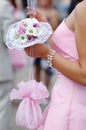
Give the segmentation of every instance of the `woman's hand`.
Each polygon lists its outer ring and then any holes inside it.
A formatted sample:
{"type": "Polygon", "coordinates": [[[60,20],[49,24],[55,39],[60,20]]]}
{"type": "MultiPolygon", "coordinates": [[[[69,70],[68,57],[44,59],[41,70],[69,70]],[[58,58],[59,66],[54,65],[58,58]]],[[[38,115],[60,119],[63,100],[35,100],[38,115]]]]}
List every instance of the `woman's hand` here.
{"type": "Polygon", "coordinates": [[[47,59],[47,55],[49,54],[50,47],[49,49],[45,44],[38,44],[34,45],[30,47],[28,47],[24,49],[27,55],[35,58],[42,58],[47,59]]]}
{"type": "Polygon", "coordinates": [[[34,12],[32,8],[28,7],[27,8],[28,11],[27,16],[30,17],[34,17],[40,22],[49,22],[47,20],[38,9],[37,11],[36,9],[35,13],[31,13],[29,12],[34,12]]]}

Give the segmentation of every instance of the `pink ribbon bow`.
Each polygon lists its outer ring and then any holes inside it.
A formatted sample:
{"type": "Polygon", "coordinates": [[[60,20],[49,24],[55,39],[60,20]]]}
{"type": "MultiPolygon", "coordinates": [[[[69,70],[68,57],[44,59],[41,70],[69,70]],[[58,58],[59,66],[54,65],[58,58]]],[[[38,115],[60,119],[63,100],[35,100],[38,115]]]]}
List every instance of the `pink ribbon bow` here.
{"type": "Polygon", "coordinates": [[[48,99],[49,93],[45,85],[41,82],[36,82],[35,80],[31,80],[27,82],[23,82],[22,80],[22,82],[18,84],[18,89],[13,89],[10,95],[10,99],[13,100],[18,99],[22,99],[22,100],[18,108],[16,115],[16,124],[22,127],[24,127],[31,130],[35,130],[36,129],[41,125],[42,121],[42,111],[40,105],[40,104],[44,102],[47,97],[48,99]]]}

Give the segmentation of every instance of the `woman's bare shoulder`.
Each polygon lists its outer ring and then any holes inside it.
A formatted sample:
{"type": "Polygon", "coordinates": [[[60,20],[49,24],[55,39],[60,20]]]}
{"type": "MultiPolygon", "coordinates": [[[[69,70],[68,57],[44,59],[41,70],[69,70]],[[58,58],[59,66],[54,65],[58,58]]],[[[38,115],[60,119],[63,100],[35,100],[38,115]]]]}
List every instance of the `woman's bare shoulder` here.
{"type": "Polygon", "coordinates": [[[79,21],[77,22],[83,22],[84,24],[84,21],[86,25],[86,13],[85,15],[86,11],[86,1],[82,1],[84,2],[81,2],[76,6],[75,11],[75,19],[79,21]]]}

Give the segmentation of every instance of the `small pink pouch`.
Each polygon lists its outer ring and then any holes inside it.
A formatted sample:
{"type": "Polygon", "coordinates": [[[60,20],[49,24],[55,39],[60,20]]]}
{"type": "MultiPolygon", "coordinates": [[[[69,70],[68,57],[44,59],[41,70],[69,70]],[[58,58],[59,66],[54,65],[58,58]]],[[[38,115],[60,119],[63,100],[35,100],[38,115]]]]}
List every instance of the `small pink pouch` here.
{"type": "Polygon", "coordinates": [[[13,100],[18,99],[22,99],[22,100],[18,108],[16,116],[16,124],[20,126],[24,127],[31,130],[35,130],[36,129],[41,125],[42,121],[42,111],[40,105],[40,104],[44,102],[47,97],[48,99],[49,93],[45,85],[41,82],[36,82],[35,80],[31,80],[27,82],[22,82],[18,84],[18,89],[16,90],[17,89],[13,89],[10,95],[10,99],[13,100]]]}

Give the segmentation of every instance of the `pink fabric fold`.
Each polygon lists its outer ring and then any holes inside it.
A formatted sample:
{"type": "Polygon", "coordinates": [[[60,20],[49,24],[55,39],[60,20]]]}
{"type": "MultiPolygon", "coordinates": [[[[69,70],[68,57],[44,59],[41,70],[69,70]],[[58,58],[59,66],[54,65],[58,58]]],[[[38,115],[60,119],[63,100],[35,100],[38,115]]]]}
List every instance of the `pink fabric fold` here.
{"type": "Polygon", "coordinates": [[[46,100],[45,99],[49,97],[49,93],[45,85],[41,82],[36,82],[35,80],[31,80],[27,82],[23,82],[22,80],[22,82],[18,84],[18,89],[13,89],[10,95],[10,99],[13,100],[22,99],[22,100],[18,108],[16,115],[16,124],[20,126],[24,127],[28,129],[33,130],[37,129],[41,124],[43,119],[42,115],[42,111],[40,105],[42,103],[46,100]]]}

